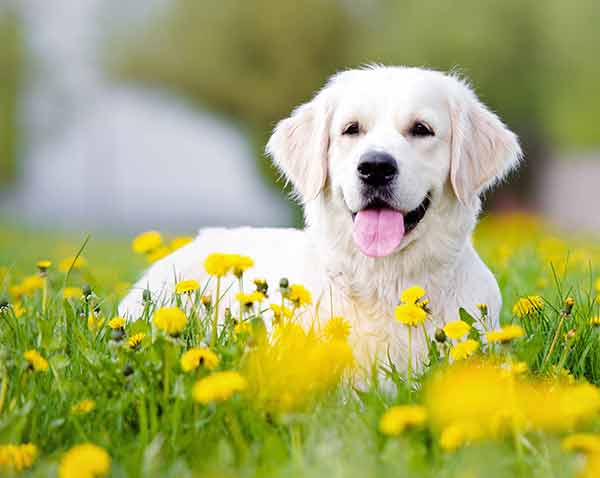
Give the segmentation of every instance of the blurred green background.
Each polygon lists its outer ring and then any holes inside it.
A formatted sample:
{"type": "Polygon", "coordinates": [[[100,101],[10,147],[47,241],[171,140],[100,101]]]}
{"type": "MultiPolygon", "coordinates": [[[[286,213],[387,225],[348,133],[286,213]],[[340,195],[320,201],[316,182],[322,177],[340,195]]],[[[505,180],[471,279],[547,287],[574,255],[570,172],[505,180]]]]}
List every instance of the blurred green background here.
{"type": "MultiPolygon", "coordinates": [[[[327,0],[304,0],[300,2],[273,0],[237,1],[170,0],[138,16],[134,2],[128,6],[133,22],[120,21],[120,28],[109,28],[119,15],[118,2],[96,0],[96,4],[112,5],[102,19],[109,27],[101,46],[102,71],[114,84],[166,92],[193,108],[214,113],[243,132],[266,182],[274,183],[277,176],[263,155],[264,144],[275,122],[289,114],[293,107],[306,100],[336,71],[369,63],[404,64],[456,71],[471,79],[479,96],[520,135],[528,160],[517,177],[499,193],[510,198],[505,204],[515,207],[531,206],[535,181],[545,161],[566,151],[598,151],[600,132],[595,120],[600,107],[598,47],[600,40],[600,3],[592,0],[564,1],[505,0],[452,2],[327,0]]],[[[15,181],[15,170],[26,144],[20,129],[18,98],[27,76],[22,71],[28,43],[20,32],[20,11],[15,2],[0,11],[0,58],[2,62],[0,98],[0,182],[15,181]]]]}

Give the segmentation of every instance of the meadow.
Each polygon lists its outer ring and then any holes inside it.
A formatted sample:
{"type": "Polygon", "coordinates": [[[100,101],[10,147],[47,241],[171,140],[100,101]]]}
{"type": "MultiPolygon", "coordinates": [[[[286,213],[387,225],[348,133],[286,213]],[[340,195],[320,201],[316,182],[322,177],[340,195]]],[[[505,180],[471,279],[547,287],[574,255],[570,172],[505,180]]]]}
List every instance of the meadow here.
{"type": "MultiPolygon", "coordinates": [[[[188,237],[165,237],[156,232],[143,233],[132,241],[34,231],[3,221],[0,244],[0,475],[4,476],[115,477],[258,476],[379,476],[471,478],[530,477],[600,477],[600,243],[556,229],[527,214],[483,218],[474,236],[475,246],[498,278],[504,300],[500,329],[491,328],[484,303],[476,316],[457,310],[456,321],[430,335],[428,361],[422,369],[381,363],[367,386],[352,383],[354,363],[348,337],[350,326],[342,317],[332,317],[308,331],[298,326],[300,314],[310,314],[314,305],[309,291],[289,277],[271,285],[252,275],[252,258],[214,253],[198,262],[212,276],[207,285],[183,280],[168,303],[158,303],[146,292],[142,317],[128,322],[117,316],[117,303],[144,267],[187,242],[188,237]],[[229,286],[238,291],[239,307],[225,308],[218,298],[229,286]],[[264,325],[273,322],[272,333],[264,325]]],[[[429,316],[426,291],[416,284],[400,296],[394,318],[420,335],[429,316]]]]}

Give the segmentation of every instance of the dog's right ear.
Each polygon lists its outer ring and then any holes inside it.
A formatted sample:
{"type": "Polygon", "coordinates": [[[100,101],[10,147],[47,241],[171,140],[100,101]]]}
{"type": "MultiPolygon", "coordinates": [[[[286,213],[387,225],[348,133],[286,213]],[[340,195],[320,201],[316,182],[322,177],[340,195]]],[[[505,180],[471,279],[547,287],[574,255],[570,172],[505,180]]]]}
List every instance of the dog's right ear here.
{"type": "Polygon", "coordinates": [[[323,90],[311,101],[295,109],[290,117],[279,122],[267,144],[266,151],[279,169],[293,185],[298,195],[304,203],[316,198],[325,185],[327,177],[330,121],[332,112],[323,90]]]}

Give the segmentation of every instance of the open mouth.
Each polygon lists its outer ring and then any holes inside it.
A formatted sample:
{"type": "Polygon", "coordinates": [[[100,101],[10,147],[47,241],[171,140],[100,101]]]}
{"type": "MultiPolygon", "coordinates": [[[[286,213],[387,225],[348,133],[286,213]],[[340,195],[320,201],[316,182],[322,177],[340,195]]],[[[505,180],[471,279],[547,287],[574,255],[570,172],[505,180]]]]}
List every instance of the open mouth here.
{"type": "Polygon", "coordinates": [[[401,242],[404,236],[414,230],[419,223],[424,217],[431,203],[430,196],[428,193],[419,206],[411,211],[404,213],[394,208],[384,200],[376,199],[369,202],[366,207],[357,212],[352,214],[353,220],[353,237],[356,244],[363,254],[372,257],[384,257],[394,252],[401,242]]]}
{"type": "MultiPolygon", "coordinates": [[[[418,207],[403,215],[404,233],[406,234],[413,230],[424,217],[430,205],[430,196],[428,193],[422,202],[418,207]]],[[[397,211],[386,202],[380,199],[375,199],[370,202],[367,205],[363,210],[376,210],[387,209],[397,211]]],[[[356,212],[351,215],[354,222],[358,213],[356,212]]]]}

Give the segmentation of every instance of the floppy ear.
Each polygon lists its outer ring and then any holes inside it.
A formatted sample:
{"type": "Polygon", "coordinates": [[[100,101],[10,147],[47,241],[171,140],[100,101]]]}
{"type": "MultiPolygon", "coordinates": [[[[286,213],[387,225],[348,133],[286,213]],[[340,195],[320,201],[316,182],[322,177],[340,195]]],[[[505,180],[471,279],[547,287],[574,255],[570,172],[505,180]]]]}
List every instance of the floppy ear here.
{"type": "Polygon", "coordinates": [[[310,102],[297,108],[290,117],[279,122],[266,146],[266,152],[271,157],[278,168],[293,185],[297,193],[304,203],[316,198],[325,185],[328,165],[327,160],[329,145],[329,128],[331,116],[331,109],[327,103],[322,92],[310,102]]]}
{"type": "Polygon", "coordinates": [[[452,127],[452,146],[451,151],[450,174],[451,183],[455,193],[461,203],[469,206],[477,196],[502,178],[519,163],[522,154],[518,139],[495,114],[485,107],[467,85],[459,80],[459,93],[451,105],[452,127]]]}

